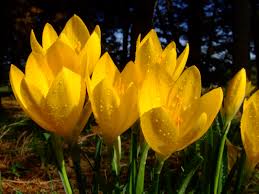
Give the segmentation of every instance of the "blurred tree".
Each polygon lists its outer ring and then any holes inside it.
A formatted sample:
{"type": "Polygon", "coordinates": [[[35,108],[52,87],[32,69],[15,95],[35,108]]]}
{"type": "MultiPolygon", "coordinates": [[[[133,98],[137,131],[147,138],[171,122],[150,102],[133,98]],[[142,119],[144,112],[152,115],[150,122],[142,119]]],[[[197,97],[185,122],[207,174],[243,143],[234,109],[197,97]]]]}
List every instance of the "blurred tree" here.
{"type": "Polygon", "coordinates": [[[190,54],[188,59],[188,63],[192,65],[196,65],[200,70],[201,56],[201,43],[202,33],[201,35],[202,29],[203,9],[202,1],[201,0],[198,0],[194,1],[190,1],[189,4],[188,8],[189,10],[189,27],[188,34],[189,44],[191,45],[190,50],[190,54]]]}
{"type": "Polygon", "coordinates": [[[250,34],[251,30],[251,8],[250,1],[246,0],[234,0],[233,3],[233,34],[234,38],[233,51],[233,63],[235,67],[236,71],[242,67],[245,67],[248,71],[248,67],[250,59],[250,42],[251,38],[250,34]]]}
{"type": "Polygon", "coordinates": [[[257,85],[259,88],[259,30],[258,26],[259,22],[259,1],[257,0],[252,0],[252,29],[255,45],[256,60],[257,74],[257,85]]]}

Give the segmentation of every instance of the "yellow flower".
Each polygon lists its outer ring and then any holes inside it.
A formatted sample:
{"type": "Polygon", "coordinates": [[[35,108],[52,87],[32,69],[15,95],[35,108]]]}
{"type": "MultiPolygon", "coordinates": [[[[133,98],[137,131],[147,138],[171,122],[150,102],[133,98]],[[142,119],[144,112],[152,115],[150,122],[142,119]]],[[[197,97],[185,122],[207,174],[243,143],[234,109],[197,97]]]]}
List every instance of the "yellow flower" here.
{"type": "Polygon", "coordinates": [[[100,56],[101,49],[100,46],[100,31],[98,26],[90,37],[86,27],[82,21],[78,16],[74,15],[67,23],[59,37],[53,28],[50,24],[46,24],[43,31],[42,40],[42,47],[37,41],[33,32],[31,34],[31,43],[32,51],[27,60],[24,73],[15,66],[11,64],[10,75],[10,80],[13,91],[17,100],[25,112],[39,125],[43,128],[70,139],[76,137],[82,130],[91,112],[90,102],[84,102],[87,100],[86,91],[85,72],[88,65],[90,70],[95,64],[100,56]],[[81,45],[81,49],[75,48],[74,44],[81,45]]]}
{"type": "Polygon", "coordinates": [[[250,165],[250,169],[254,169],[257,163],[258,165],[259,161],[259,111],[259,90],[257,90],[248,100],[244,102],[243,107],[243,112],[241,120],[241,135],[244,148],[246,152],[248,162],[250,165]]]}
{"type": "Polygon", "coordinates": [[[155,30],[152,29],[140,42],[140,36],[138,37],[136,49],[135,64],[135,74],[134,78],[136,83],[141,84],[143,81],[147,70],[154,67],[157,68],[161,68],[165,70],[165,76],[169,76],[172,82],[176,81],[184,69],[188,57],[189,51],[189,45],[187,44],[184,50],[178,58],[177,57],[176,44],[172,42],[166,46],[164,50],[162,49],[161,44],[155,30]]]}
{"type": "Polygon", "coordinates": [[[201,97],[201,79],[199,70],[194,66],[192,66],[183,72],[183,73],[173,85],[169,85],[166,79],[164,79],[163,72],[155,71],[150,70],[147,74],[147,76],[143,83],[139,96],[139,106],[141,126],[145,139],[151,148],[161,156],[165,158],[169,157],[172,153],[183,149],[197,140],[205,133],[212,123],[218,112],[221,106],[223,97],[222,89],[218,88],[211,91],[201,97]]]}
{"type": "Polygon", "coordinates": [[[242,68],[239,72],[235,74],[235,75],[230,81],[228,84],[225,97],[224,96],[223,114],[225,118],[225,122],[227,123],[231,121],[239,109],[240,108],[245,96],[246,88],[246,72],[244,68],[242,68]]]}
{"type": "Polygon", "coordinates": [[[137,103],[137,89],[132,79],[133,75],[134,76],[132,68],[132,62],[130,62],[125,66],[124,70],[120,73],[107,52],[100,59],[97,63],[91,78],[91,80],[88,76],[87,86],[89,97],[91,103],[94,116],[98,125],[96,130],[104,139],[107,144],[112,144],[116,138],[129,128],[136,120],[138,118],[137,103]]]}

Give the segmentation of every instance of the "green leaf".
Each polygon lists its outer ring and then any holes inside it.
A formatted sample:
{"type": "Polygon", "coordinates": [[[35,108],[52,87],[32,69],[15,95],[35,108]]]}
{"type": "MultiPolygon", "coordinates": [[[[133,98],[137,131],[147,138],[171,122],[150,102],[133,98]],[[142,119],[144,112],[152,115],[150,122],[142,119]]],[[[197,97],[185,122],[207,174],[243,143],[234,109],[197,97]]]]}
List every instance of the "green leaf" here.
{"type": "Polygon", "coordinates": [[[188,187],[188,183],[189,185],[191,179],[199,167],[202,163],[203,161],[203,157],[199,156],[201,155],[196,155],[193,159],[193,160],[188,163],[183,173],[180,178],[180,183],[177,188],[178,188],[177,191],[178,194],[185,194],[186,192],[186,188],[188,187]]]}

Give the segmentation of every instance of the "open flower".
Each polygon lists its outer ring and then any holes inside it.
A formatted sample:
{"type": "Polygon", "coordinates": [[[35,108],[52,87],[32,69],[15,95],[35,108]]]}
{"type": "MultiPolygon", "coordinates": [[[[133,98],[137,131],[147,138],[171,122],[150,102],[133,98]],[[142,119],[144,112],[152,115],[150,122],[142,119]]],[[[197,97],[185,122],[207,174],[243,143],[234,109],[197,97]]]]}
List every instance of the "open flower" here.
{"type": "Polygon", "coordinates": [[[224,100],[223,110],[223,114],[227,123],[231,121],[239,109],[240,108],[245,96],[246,90],[246,72],[244,68],[242,68],[239,72],[235,74],[235,75],[230,81],[227,88],[226,93],[224,100]]]}
{"type": "Polygon", "coordinates": [[[134,76],[132,68],[132,62],[130,62],[125,66],[124,70],[120,73],[107,52],[100,59],[96,65],[92,75],[91,80],[88,76],[87,86],[89,97],[91,103],[94,116],[98,125],[96,128],[96,132],[100,134],[104,139],[105,142],[110,145],[114,142],[114,140],[131,126],[135,122],[138,117],[137,104],[137,89],[132,79],[133,75],[134,76]]]}
{"type": "Polygon", "coordinates": [[[134,63],[135,67],[135,74],[134,78],[136,83],[141,84],[145,77],[147,70],[154,67],[157,68],[161,68],[165,70],[165,76],[170,77],[171,81],[172,82],[176,81],[184,69],[189,53],[189,45],[187,44],[183,52],[177,57],[176,45],[173,41],[164,48],[163,50],[160,42],[155,30],[152,29],[141,41],[139,36],[137,41],[135,61],[134,63]]]}
{"type": "Polygon", "coordinates": [[[259,162],[259,110],[259,92],[258,90],[246,101],[245,99],[243,106],[243,112],[241,120],[241,136],[244,147],[246,153],[249,166],[250,169],[254,169],[255,167],[259,162]]]}
{"type": "Polygon", "coordinates": [[[85,74],[87,68],[91,70],[100,56],[101,49],[100,42],[100,30],[98,25],[90,37],[86,27],[82,21],[78,16],[75,15],[68,21],[59,37],[50,24],[46,24],[43,31],[42,40],[42,47],[37,41],[33,32],[31,34],[31,43],[32,51],[27,60],[24,73],[15,66],[11,64],[10,75],[10,80],[13,91],[17,100],[25,112],[39,125],[45,129],[56,133],[67,138],[72,138],[78,135],[83,128],[91,112],[90,103],[84,102],[87,100],[86,89],[85,74]]]}
{"type": "Polygon", "coordinates": [[[149,70],[141,88],[139,98],[139,106],[141,126],[145,139],[151,148],[157,153],[164,158],[169,157],[172,153],[183,149],[203,136],[212,123],[218,112],[221,106],[223,97],[222,89],[220,88],[215,89],[207,93],[201,97],[201,79],[199,70],[194,66],[192,66],[183,72],[183,73],[173,85],[169,85],[162,72],[152,69],[149,70]]]}

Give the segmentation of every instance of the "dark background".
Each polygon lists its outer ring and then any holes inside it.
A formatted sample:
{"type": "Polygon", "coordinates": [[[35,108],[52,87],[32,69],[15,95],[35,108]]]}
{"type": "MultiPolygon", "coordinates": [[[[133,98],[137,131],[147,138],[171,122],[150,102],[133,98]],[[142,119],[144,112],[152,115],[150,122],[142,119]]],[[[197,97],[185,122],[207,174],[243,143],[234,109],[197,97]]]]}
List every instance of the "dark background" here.
{"type": "Polygon", "coordinates": [[[187,62],[187,66],[196,65],[201,71],[203,86],[208,87],[212,85],[219,85],[224,86],[229,79],[242,67],[246,68],[248,74],[248,78],[252,80],[253,84],[257,84],[257,70],[259,67],[258,55],[259,49],[259,33],[258,29],[259,21],[259,0],[156,0],[40,0],[8,0],[0,2],[1,24],[1,56],[0,85],[5,85],[9,83],[8,79],[8,75],[10,64],[12,63],[23,69],[25,63],[30,52],[30,44],[29,40],[31,28],[34,30],[39,41],[46,21],[52,24],[56,31],[60,32],[69,18],[74,14],[76,14],[81,17],[91,32],[94,28],[96,24],[100,25],[102,33],[102,49],[109,52],[120,69],[130,60],[134,60],[135,50],[135,42],[139,33],[145,35],[151,28],[155,28],[161,41],[163,46],[167,44],[171,41],[175,41],[178,49],[178,54],[182,51],[187,41],[190,45],[190,54],[187,62]]]}

